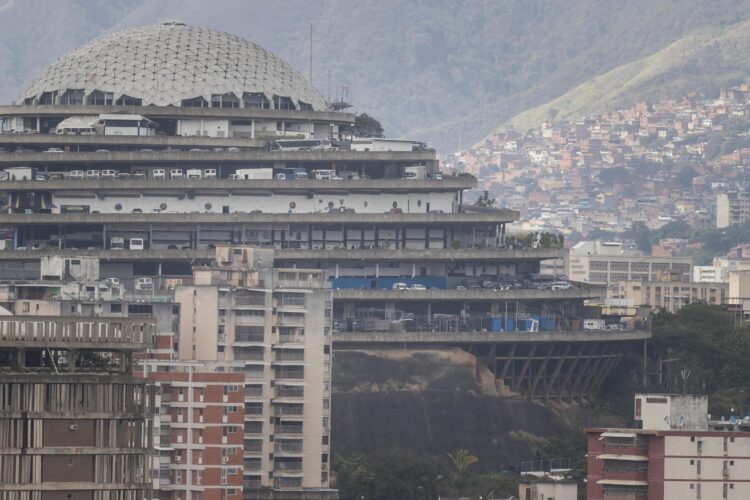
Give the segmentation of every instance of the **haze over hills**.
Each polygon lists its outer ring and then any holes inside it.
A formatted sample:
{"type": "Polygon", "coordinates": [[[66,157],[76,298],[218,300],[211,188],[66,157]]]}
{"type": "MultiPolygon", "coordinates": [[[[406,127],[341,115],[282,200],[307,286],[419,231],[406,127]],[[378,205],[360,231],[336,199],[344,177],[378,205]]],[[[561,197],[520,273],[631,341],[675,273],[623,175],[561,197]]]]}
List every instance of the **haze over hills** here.
{"type": "Polygon", "coordinates": [[[750,73],[750,63],[745,56],[750,45],[750,21],[746,21],[720,31],[686,36],[654,54],[619,67],[582,84],[551,101],[518,114],[509,121],[519,132],[537,126],[546,119],[574,119],[593,112],[629,106],[643,100],[657,100],[675,98],[695,91],[715,96],[722,87],[746,82],[750,73]]]}
{"type": "MultiPolygon", "coordinates": [[[[310,24],[314,25],[313,83],[327,96],[330,70],[333,94],[345,84],[357,111],[366,111],[381,120],[390,136],[407,136],[427,140],[445,152],[473,143],[518,113],[547,103],[596,77],[614,70],[626,72],[607,76],[589,108],[654,95],[664,96],[668,91],[732,82],[747,74],[743,66],[732,66],[731,57],[719,65],[711,56],[713,43],[721,44],[726,54],[740,54],[748,48],[748,38],[740,35],[743,20],[750,19],[750,3],[739,0],[633,0],[615,3],[592,0],[489,1],[411,0],[387,0],[372,2],[288,0],[282,3],[230,0],[224,2],[157,0],[38,0],[31,2],[5,0],[0,6],[0,101],[9,102],[31,77],[62,54],[103,33],[173,18],[233,33],[256,42],[283,57],[304,74],[308,74],[310,24]],[[632,71],[641,76],[620,92],[613,92],[632,71]],[[670,69],[649,80],[655,70],[666,60],[670,69]],[[694,42],[703,48],[694,53],[694,42]]],[[[572,114],[585,110],[579,104],[570,105],[572,114]]],[[[526,119],[538,121],[538,113],[526,119]]],[[[568,107],[556,106],[563,114],[568,107]]]]}

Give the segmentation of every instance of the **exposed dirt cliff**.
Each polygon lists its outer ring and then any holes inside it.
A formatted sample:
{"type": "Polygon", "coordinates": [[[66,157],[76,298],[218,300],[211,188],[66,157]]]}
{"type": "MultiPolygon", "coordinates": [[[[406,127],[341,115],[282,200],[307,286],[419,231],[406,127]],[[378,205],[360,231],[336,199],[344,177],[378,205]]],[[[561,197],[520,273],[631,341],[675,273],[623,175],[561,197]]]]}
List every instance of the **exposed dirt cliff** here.
{"type": "Polygon", "coordinates": [[[517,466],[523,460],[533,459],[539,444],[546,438],[558,437],[587,425],[618,424],[616,417],[596,416],[591,408],[574,404],[556,403],[542,404],[508,392],[505,388],[496,386],[494,377],[474,356],[459,349],[430,350],[348,350],[335,352],[333,374],[333,452],[344,455],[356,452],[366,453],[377,449],[399,447],[422,453],[441,455],[459,448],[466,448],[479,457],[482,469],[498,469],[508,466],[517,466]]]}

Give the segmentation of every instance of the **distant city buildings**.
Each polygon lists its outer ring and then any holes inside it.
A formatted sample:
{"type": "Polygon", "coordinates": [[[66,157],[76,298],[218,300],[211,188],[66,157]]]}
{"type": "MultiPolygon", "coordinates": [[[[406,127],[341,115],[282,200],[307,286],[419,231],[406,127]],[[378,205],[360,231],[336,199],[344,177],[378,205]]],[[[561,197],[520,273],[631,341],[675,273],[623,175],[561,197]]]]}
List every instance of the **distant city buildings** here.
{"type": "Polygon", "coordinates": [[[488,190],[496,196],[501,205],[521,212],[520,228],[559,231],[569,235],[585,237],[595,230],[617,232],[638,222],[654,229],[676,220],[686,221],[695,227],[722,227],[746,221],[748,212],[745,173],[750,164],[750,148],[746,147],[746,121],[750,115],[750,104],[746,98],[748,85],[744,84],[721,91],[719,99],[696,95],[649,104],[642,103],[627,109],[611,110],[569,121],[549,121],[525,133],[511,129],[493,134],[473,147],[450,156],[448,165],[478,177],[478,190],[488,190]],[[709,138],[722,135],[727,136],[724,146],[709,138]]]}
{"type": "Polygon", "coordinates": [[[568,277],[575,281],[581,281],[606,285],[613,283],[625,281],[654,281],[662,278],[665,273],[677,275],[679,280],[689,282],[692,275],[692,259],[688,257],[660,257],[643,255],[635,251],[625,249],[620,242],[597,241],[582,241],[570,248],[566,268],[568,277]]]}

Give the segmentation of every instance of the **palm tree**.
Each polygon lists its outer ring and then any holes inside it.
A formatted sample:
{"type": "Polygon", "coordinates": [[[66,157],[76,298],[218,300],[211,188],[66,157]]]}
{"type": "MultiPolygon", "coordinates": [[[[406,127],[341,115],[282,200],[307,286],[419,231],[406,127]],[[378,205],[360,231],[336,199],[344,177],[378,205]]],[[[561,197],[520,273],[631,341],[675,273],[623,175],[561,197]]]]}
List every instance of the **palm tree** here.
{"type": "Polygon", "coordinates": [[[447,454],[450,459],[454,469],[455,469],[454,476],[454,482],[456,489],[459,494],[462,493],[466,483],[466,472],[471,465],[480,461],[477,457],[470,454],[469,450],[465,449],[459,449],[447,454]]]}

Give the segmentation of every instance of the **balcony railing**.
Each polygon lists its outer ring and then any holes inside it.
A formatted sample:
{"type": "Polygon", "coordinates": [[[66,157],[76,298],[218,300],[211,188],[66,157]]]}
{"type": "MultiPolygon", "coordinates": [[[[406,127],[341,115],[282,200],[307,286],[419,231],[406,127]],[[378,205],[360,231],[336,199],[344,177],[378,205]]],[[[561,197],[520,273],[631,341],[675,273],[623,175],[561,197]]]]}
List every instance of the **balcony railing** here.
{"type": "Polygon", "coordinates": [[[274,430],[276,434],[303,434],[303,429],[302,425],[287,425],[279,424],[281,425],[276,425],[274,430]]]}
{"type": "Polygon", "coordinates": [[[292,405],[284,405],[276,406],[274,410],[275,416],[298,416],[303,415],[304,411],[304,407],[300,404],[296,404],[292,405]]]}
{"type": "Polygon", "coordinates": [[[26,342],[43,344],[58,343],[113,343],[125,345],[130,344],[151,344],[155,329],[155,323],[151,321],[137,320],[122,318],[54,318],[39,316],[15,316],[0,318],[0,341],[26,342]]]}
{"type": "Polygon", "coordinates": [[[304,397],[304,387],[289,387],[283,388],[277,387],[276,392],[276,397],[281,398],[300,398],[304,397]]]}
{"type": "Polygon", "coordinates": [[[276,441],[274,449],[276,453],[303,453],[303,441],[276,441]]]}

